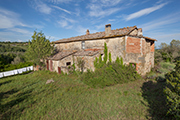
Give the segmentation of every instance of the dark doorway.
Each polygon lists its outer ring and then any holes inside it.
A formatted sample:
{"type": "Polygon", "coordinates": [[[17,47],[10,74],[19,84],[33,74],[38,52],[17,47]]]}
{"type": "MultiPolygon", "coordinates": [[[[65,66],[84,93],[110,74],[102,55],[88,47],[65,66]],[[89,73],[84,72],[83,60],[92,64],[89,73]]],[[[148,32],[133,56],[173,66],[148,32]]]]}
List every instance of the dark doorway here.
{"type": "Polygon", "coordinates": [[[53,63],[51,59],[50,62],[50,71],[53,71],[53,63]]]}
{"type": "Polygon", "coordinates": [[[61,67],[58,67],[58,74],[61,74],[61,67]]]}
{"type": "Polygon", "coordinates": [[[49,61],[47,59],[46,62],[47,70],[49,70],[49,61]]]}

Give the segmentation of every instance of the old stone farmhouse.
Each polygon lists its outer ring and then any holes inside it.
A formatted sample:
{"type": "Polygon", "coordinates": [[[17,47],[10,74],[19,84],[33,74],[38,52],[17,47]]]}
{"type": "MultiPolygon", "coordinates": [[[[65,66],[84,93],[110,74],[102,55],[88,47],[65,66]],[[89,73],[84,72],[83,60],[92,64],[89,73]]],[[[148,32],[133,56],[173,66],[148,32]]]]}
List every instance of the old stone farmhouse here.
{"type": "Polygon", "coordinates": [[[64,72],[68,72],[68,66],[69,66],[75,63],[76,67],[76,69],[80,69],[77,66],[77,58],[82,58],[85,62],[85,70],[89,69],[94,70],[94,61],[97,56],[98,58],[101,54],[103,59],[103,56],[104,43],[106,43],[108,48],[108,52],[111,52],[112,60],[113,61],[115,61],[117,57],[123,58],[124,64],[128,64],[132,63],[132,64],[136,65],[136,70],[142,75],[144,75],[151,70],[152,67],[154,67],[154,45],[156,40],[148,37],[143,36],[142,29],[143,28],[139,28],[135,27],[137,26],[120,28],[120,29],[111,30],[111,25],[109,25],[111,24],[105,25],[105,32],[90,33],[88,29],[86,33],[86,34],[81,36],[73,37],[65,39],[61,39],[57,41],[53,42],[55,43],[55,47],[57,48],[59,52],[53,56],[48,58],[46,62],[47,66],[47,69],[51,71],[56,71],[59,73],[64,72]]]}

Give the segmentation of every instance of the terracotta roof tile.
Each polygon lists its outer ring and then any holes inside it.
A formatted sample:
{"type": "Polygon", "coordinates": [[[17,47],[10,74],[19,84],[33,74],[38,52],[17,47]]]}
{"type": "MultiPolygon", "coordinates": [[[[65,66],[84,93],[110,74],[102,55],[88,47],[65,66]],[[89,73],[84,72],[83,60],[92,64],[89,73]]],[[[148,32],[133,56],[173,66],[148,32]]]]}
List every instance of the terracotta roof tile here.
{"type": "Polygon", "coordinates": [[[77,52],[78,51],[63,51],[59,52],[52,56],[47,59],[56,60],[60,60],[64,58],[77,52]]]}
{"type": "Polygon", "coordinates": [[[144,36],[143,37],[143,38],[154,41],[158,41],[155,39],[144,36]]]}
{"type": "MultiPolygon", "coordinates": [[[[118,29],[112,30],[111,31],[110,35],[106,36],[105,34],[105,30],[104,32],[98,32],[90,34],[78,36],[74,37],[61,39],[57,41],[53,42],[55,43],[59,43],[72,42],[76,41],[91,40],[99,39],[108,38],[122,36],[128,35],[135,29],[140,29],[142,28],[138,28],[135,26],[131,27],[126,27],[118,29]]],[[[151,40],[156,41],[156,40],[151,38],[145,37],[143,38],[151,40]]],[[[142,37],[144,36],[140,36],[138,37],[142,37]]]]}
{"type": "Polygon", "coordinates": [[[77,41],[87,40],[98,39],[112,37],[124,35],[128,35],[131,31],[137,28],[136,26],[132,26],[134,27],[122,28],[114,30],[111,30],[111,34],[109,36],[105,36],[105,32],[98,32],[87,35],[83,35],[69,38],[61,39],[57,41],[53,42],[56,43],[70,42],[77,41]]]}

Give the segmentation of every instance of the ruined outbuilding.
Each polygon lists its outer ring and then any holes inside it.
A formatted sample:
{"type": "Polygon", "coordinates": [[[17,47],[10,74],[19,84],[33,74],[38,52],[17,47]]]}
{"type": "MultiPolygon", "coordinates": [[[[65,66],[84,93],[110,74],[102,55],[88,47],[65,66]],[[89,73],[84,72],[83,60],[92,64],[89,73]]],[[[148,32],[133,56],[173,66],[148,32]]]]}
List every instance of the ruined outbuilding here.
{"type": "Polygon", "coordinates": [[[57,71],[59,74],[62,71],[66,73],[71,65],[75,64],[77,70],[78,69],[79,69],[77,65],[77,59],[80,58],[84,60],[85,62],[84,66],[85,70],[89,69],[94,70],[94,61],[96,57],[99,57],[99,55],[103,55],[104,43],[106,43],[108,48],[108,52],[111,52],[112,61],[115,61],[117,57],[123,58],[124,65],[125,64],[134,64],[138,73],[142,75],[144,75],[151,70],[152,67],[154,67],[154,45],[156,40],[148,37],[143,36],[142,29],[143,28],[139,28],[135,27],[137,26],[120,28],[120,29],[111,30],[111,25],[109,25],[111,24],[105,25],[105,31],[103,32],[91,33],[87,30],[85,35],[63,39],[54,42],[56,47],[59,52],[53,56],[48,58],[46,62],[47,66],[47,69],[51,71],[57,71]]]}

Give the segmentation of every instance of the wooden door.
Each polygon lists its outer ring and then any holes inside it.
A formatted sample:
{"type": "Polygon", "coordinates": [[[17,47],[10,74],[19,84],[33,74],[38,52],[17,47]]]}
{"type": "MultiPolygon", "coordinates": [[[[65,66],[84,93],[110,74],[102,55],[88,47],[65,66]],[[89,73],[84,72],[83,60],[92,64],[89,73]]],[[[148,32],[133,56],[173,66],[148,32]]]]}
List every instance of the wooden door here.
{"type": "Polygon", "coordinates": [[[58,67],[58,73],[61,74],[61,69],[62,68],[58,67]]]}
{"type": "Polygon", "coordinates": [[[49,70],[49,61],[47,60],[46,62],[47,70],[49,70]]]}
{"type": "Polygon", "coordinates": [[[51,59],[50,62],[50,71],[53,71],[53,63],[51,59]]]}

